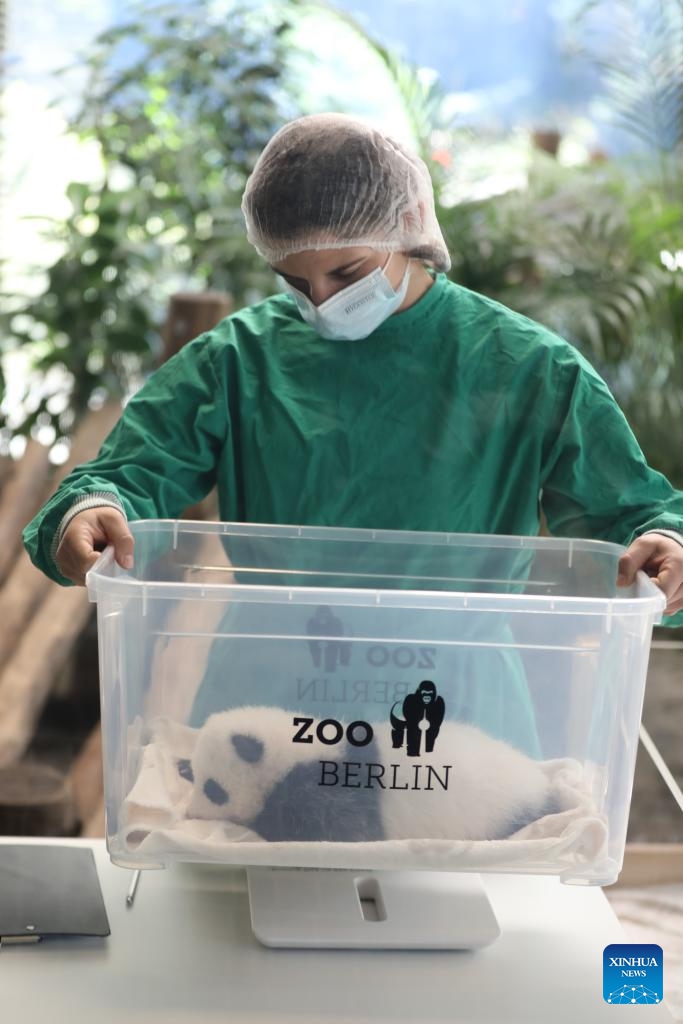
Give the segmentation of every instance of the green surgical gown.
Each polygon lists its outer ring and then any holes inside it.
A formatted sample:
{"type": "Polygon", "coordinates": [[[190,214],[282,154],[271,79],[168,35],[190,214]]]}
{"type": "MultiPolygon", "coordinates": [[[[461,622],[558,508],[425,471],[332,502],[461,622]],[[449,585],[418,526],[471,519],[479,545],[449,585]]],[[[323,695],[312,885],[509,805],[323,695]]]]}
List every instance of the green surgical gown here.
{"type": "MultiPolygon", "coordinates": [[[[303,323],[290,296],[278,295],[236,313],[186,346],[154,374],[130,402],[96,458],[74,470],[25,530],[24,540],[34,563],[54,579],[65,584],[49,552],[59,521],[75,500],[94,491],[114,491],[130,519],[175,518],[217,485],[221,520],[515,535],[537,535],[541,506],[553,535],[607,540],[626,545],[649,528],[683,529],[683,495],[649,467],[625,419],[601,378],[575,349],[542,326],[440,276],[414,306],[389,318],[365,340],[329,342],[303,323]]],[[[470,717],[534,750],[524,710],[515,726],[510,704],[475,681],[463,701],[470,717]]],[[[195,722],[220,706],[208,682],[199,693],[195,722]]],[[[683,612],[664,621],[683,625],[683,612]]]]}

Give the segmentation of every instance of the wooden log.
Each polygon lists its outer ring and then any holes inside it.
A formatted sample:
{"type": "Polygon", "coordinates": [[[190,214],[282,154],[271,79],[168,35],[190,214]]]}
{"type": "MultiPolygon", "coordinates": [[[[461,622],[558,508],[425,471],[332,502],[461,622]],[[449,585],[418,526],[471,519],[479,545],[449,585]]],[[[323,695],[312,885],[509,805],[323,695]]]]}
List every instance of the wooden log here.
{"type": "Polygon", "coordinates": [[[91,821],[103,800],[102,729],[99,722],[89,735],[71,767],[69,778],[73,795],[75,810],[82,827],[91,821]]]}
{"type": "Polygon", "coordinates": [[[0,771],[0,835],[45,836],[71,836],[75,833],[77,822],[68,778],[61,772],[51,766],[35,762],[22,762],[0,771]]]}
{"type": "Polygon", "coordinates": [[[105,830],[105,812],[104,797],[102,796],[97,806],[93,811],[90,817],[84,824],[80,833],[83,838],[104,838],[106,833],[105,830]]]}
{"type": "Polygon", "coordinates": [[[122,409],[120,401],[112,400],[105,403],[100,409],[87,412],[80,421],[74,434],[68,459],[60,466],[56,468],[49,482],[47,491],[42,500],[46,500],[55,490],[57,486],[68,473],[77,466],[93,458],[97,453],[102,443],[120,417],[122,409]]]}
{"type": "MultiPolygon", "coordinates": [[[[32,565],[27,553],[22,549],[4,586],[0,591],[0,674],[22,636],[31,617],[52,588],[57,586],[32,565]]],[[[120,416],[120,403],[113,402],[105,405],[101,410],[89,414],[84,418],[75,435],[70,456],[66,463],[56,469],[50,487],[51,492],[73,467],[93,457],[102,442],[120,416]]]]}
{"type": "Polygon", "coordinates": [[[48,695],[55,676],[76,642],[91,612],[87,591],[82,587],[66,588],[54,586],[32,619],[13,655],[0,675],[0,768],[11,764],[23,756],[33,736],[36,724],[48,695]]]}
{"type": "Polygon", "coordinates": [[[562,138],[561,133],[552,129],[537,129],[532,132],[532,140],[534,147],[556,158],[557,156],[562,138]]]}
{"type": "Polygon", "coordinates": [[[16,463],[10,456],[0,456],[0,495],[2,494],[2,490],[8,482],[14,471],[16,463]]]}
{"type": "MultiPolygon", "coordinates": [[[[227,293],[212,291],[206,291],[199,293],[177,293],[171,297],[167,318],[163,331],[164,345],[162,361],[166,361],[188,342],[202,333],[211,329],[222,319],[233,311],[233,298],[227,293]]],[[[214,488],[205,499],[187,509],[183,514],[183,518],[190,520],[214,521],[219,518],[217,494],[214,488]]]]}
{"type": "MultiPolygon", "coordinates": [[[[164,636],[158,639],[153,649],[149,671],[149,685],[144,704],[144,717],[150,719],[161,716],[182,722],[189,720],[193,704],[204,675],[214,640],[211,632],[220,630],[220,621],[226,609],[221,601],[204,602],[187,598],[168,602],[169,608],[164,621],[164,636]]],[[[224,579],[225,584],[234,581],[231,574],[226,573],[224,579]]],[[[198,553],[197,562],[201,564],[202,556],[198,553]]],[[[215,549],[209,546],[211,553],[215,555],[215,549]]]]}
{"type": "Polygon", "coordinates": [[[165,361],[175,354],[189,341],[212,328],[233,310],[233,299],[228,293],[213,291],[206,291],[201,293],[182,292],[174,294],[171,298],[166,321],[162,333],[165,342],[161,361],[165,361]]]}
{"type": "Polygon", "coordinates": [[[40,505],[50,470],[49,451],[46,447],[33,440],[29,440],[23,456],[17,463],[16,467],[0,497],[0,583],[5,579],[10,567],[21,551],[21,532],[25,523],[34,513],[40,505]]]}
{"type": "Polygon", "coordinates": [[[624,887],[645,886],[657,883],[683,884],[683,843],[626,843],[622,870],[618,880],[608,891],[624,887]]]}
{"type": "Polygon", "coordinates": [[[0,666],[7,664],[12,652],[16,647],[30,618],[53,584],[31,562],[27,553],[24,549],[17,559],[7,580],[0,593],[0,666]]]}

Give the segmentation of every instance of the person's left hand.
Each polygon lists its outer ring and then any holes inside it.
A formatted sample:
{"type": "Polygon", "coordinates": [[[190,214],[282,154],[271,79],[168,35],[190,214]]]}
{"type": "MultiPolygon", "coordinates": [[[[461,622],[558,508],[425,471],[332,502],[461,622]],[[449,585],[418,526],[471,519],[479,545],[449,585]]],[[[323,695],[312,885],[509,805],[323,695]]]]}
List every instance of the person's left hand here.
{"type": "Polygon", "coordinates": [[[665,614],[671,615],[683,608],[683,546],[671,538],[654,533],[650,533],[637,538],[628,548],[618,562],[617,586],[626,586],[633,583],[638,570],[644,570],[662,590],[667,599],[665,614]]]}

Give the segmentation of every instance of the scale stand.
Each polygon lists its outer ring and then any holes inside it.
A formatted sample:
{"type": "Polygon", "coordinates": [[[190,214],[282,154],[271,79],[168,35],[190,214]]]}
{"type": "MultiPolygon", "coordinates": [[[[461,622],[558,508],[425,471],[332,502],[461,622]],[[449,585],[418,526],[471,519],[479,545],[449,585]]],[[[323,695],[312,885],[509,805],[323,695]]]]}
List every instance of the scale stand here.
{"type": "Polygon", "coordinates": [[[247,870],[252,929],[257,939],[266,946],[291,948],[432,949],[475,949],[488,945],[498,937],[500,929],[479,875],[474,873],[412,871],[362,872],[343,869],[287,869],[254,867],[247,870]]]}

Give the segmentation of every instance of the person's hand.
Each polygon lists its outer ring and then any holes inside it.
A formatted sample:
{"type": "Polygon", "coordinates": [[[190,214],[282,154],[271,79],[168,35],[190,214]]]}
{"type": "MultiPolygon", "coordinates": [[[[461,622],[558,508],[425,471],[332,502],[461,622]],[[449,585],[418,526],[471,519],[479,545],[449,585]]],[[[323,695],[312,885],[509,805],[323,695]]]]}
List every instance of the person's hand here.
{"type": "Polygon", "coordinates": [[[62,574],[76,584],[84,585],[86,572],[91,568],[104,548],[110,545],[114,545],[116,561],[123,569],[131,569],[133,565],[134,539],[129,530],[126,519],[120,511],[112,507],[99,507],[78,513],[69,523],[56,552],[55,559],[62,574]]]}
{"type": "Polygon", "coordinates": [[[683,546],[671,538],[654,533],[638,537],[628,548],[618,562],[617,586],[626,586],[632,583],[638,570],[644,570],[662,590],[667,599],[665,614],[670,615],[683,609],[683,546]]]}

